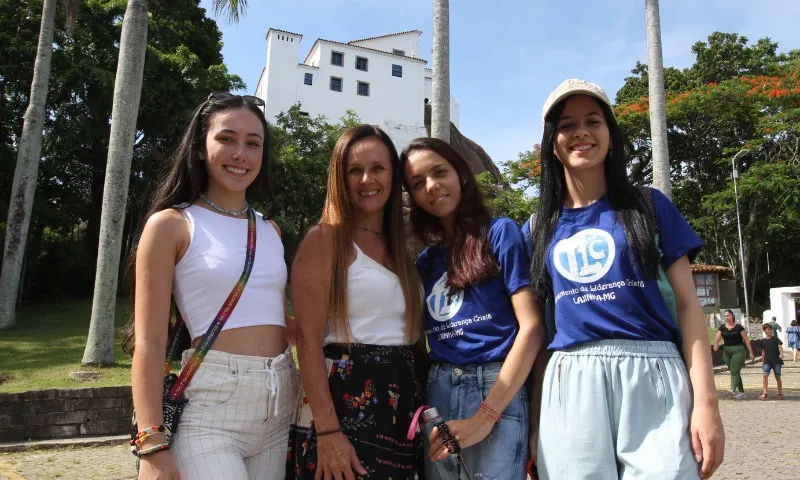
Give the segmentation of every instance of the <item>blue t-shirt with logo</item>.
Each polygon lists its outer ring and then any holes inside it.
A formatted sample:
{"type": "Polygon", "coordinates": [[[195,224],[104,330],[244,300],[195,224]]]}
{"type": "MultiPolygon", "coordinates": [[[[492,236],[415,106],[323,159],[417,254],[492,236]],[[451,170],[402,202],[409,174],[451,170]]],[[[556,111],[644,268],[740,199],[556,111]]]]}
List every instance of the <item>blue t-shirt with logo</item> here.
{"type": "Polygon", "coordinates": [[[518,331],[518,322],[509,296],[530,285],[529,260],[519,226],[511,219],[500,217],[491,219],[488,237],[500,268],[500,274],[463,290],[453,291],[446,285],[447,273],[444,250],[441,245],[430,246],[419,255],[417,265],[423,284],[425,295],[426,332],[432,361],[447,362],[459,365],[480,364],[504,360],[512,346],[518,331]]]}
{"type": "MultiPolygon", "coordinates": [[[[648,279],[640,268],[633,266],[633,252],[628,244],[625,232],[607,198],[604,197],[589,206],[571,209],[563,208],[548,250],[547,268],[552,280],[555,309],[556,334],[548,349],[561,350],[589,342],[607,339],[656,340],[670,341],[680,345],[680,332],[665,303],[655,279],[648,279]]],[[[662,253],[662,266],[665,270],[683,255],[688,255],[691,262],[702,247],[703,243],[677,209],[660,191],[651,188],[662,253]]],[[[530,227],[526,222],[522,230],[529,244],[530,227]]]]}

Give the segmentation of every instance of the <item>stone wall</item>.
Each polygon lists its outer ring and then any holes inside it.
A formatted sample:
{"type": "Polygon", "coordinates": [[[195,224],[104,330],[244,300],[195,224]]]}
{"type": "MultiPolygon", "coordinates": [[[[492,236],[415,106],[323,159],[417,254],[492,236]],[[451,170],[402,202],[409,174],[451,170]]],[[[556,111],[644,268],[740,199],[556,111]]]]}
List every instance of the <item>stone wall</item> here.
{"type": "Polygon", "coordinates": [[[131,387],[127,386],[113,387],[66,389],[55,389],[9,394],[0,394],[0,442],[110,435],[126,434],[130,431],[132,407],[131,387]]]}

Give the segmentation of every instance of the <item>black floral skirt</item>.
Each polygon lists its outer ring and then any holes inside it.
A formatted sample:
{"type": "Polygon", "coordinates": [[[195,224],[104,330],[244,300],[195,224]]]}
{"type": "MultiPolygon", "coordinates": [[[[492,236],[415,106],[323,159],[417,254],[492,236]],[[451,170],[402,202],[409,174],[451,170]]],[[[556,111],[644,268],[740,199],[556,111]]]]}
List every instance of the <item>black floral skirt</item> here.
{"type": "MultiPolygon", "coordinates": [[[[351,442],[361,463],[368,473],[364,476],[356,475],[357,479],[396,480],[424,479],[420,436],[411,441],[406,438],[413,414],[421,403],[422,386],[418,374],[414,346],[387,346],[356,344],[332,344],[323,348],[327,361],[329,386],[337,415],[343,432],[351,442]]],[[[300,395],[294,421],[290,430],[286,474],[287,479],[313,480],[317,468],[316,434],[310,407],[304,389],[300,395]]]]}

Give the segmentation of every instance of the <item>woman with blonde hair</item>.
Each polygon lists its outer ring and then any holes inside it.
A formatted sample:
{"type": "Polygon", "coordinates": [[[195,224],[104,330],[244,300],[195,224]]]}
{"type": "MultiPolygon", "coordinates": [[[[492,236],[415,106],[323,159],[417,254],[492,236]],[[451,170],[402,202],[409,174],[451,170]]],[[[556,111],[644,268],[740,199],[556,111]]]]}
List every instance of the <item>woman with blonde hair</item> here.
{"type": "Polygon", "coordinates": [[[326,199],[320,223],[310,230],[298,248],[292,269],[291,284],[297,328],[297,344],[302,380],[305,388],[290,436],[287,478],[313,479],[353,479],[356,475],[376,479],[414,479],[421,456],[420,444],[406,439],[413,411],[420,406],[422,385],[417,375],[415,345],[422,339],[420,286],[415,267],[405,247],[401,199],[402,172],[396,149],[385,132],[374,126],[362,125],[346,130],[335,146],[329,169],[326,199]]]}

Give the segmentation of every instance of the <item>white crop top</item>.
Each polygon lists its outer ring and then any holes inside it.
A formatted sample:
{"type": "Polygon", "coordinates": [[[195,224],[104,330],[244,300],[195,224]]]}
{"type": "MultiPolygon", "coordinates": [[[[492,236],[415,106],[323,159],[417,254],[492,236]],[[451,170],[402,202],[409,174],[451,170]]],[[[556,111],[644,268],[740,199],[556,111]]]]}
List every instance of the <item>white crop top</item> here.
{"type": "MultiPolygon", "coordinates": [[[[243,272],[246,255],[248,220],[224,216],[195,205],[180,209],[189,224],[190,243],[184,255],[175,267],[173,290],[176,304],[185,321],[192,340],[205,334],[243,272]]],[[[253,268],[240,299],[223,327],[223,331],[235,328],[260,325],[274,325],[285,326],[284,309],[284,295],[287,278],[287,273],[282,242],[273,226],[256,213],[256,250],[253,268]]]]}
{"type": "MultiPolygon", "coordinates": [[[[392,272],[368,256],[354,243],[356,258],[348,270],[348,305],[348,317],[351,334],[351,342],[380,345],[403,345],[408,344],[405,338],[405,298],[398,277],[392,272]]],[[[329,330],[323,344],[344,343],[344,338],[338,338],[334,332],[329,330]]]]}

